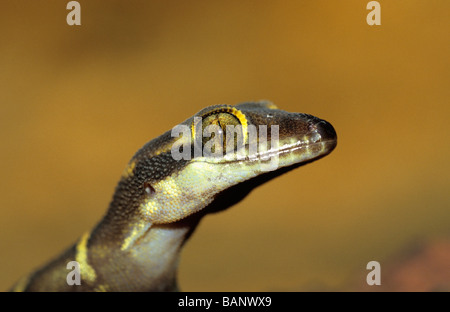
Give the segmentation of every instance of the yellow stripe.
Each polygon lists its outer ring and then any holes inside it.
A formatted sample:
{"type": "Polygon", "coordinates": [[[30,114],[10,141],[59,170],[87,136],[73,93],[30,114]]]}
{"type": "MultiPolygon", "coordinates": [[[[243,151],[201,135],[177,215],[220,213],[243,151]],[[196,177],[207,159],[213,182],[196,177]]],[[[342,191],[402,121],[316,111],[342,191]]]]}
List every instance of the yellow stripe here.
{"type": "Polygon", "coordinates": [[[106,292],[108,291],[108,287],[104,285],[100,285],[96,287],[95,286],[94,291],[99,292],[106,292]]]}
{"type": "Polygon", "coordinates": [[[135,167],[136,163],[136,161],[134,160],[130,162],[125,169],[122,174],[122,177],[127,178],[133,174],[133,171],[135,167]]]}
{"type": "Polygon", "coordinates": [[[76,247],[76,258],[75,256],[76,261],[80,264],[80,271],[82,279],[89,282],[94,282],[96,279],[96,273],[94,269],[88,262],[88,254],[87,243],[90,236],[90,232],[86,232],[81,238],[79,242],[76,247]]]}
{"type": "MultiPolygon", "coordinates": [[[[229,113],[235,116],[239,121],[242,127],[243,137],[243,143],[246,144],[247,142],[248,133],[247,132],[247,128],[248,124],[246,116],[239,110],[234,107],[230,106],[227,106],[223,107],[219,107],[216,109],[209,112],[207,112],[199,117],[204,118],[210,115],[219,113],[224,112],[229,113]]],[[[193,121],[193,123],[191,126],[192,139],[196,137],[195,129],[196,125],[193,121]]]]}
{"type": "Polygon", "coordinates": [[[30,279],[30,275],[29,275],[21,278],[17,283],[12,290],[14,292],[23,292],[26,288],[28,285],[30,279]]]}
{"type": "Polygon", "coordinates": [[[144,221],[134,226],[131,232],[124,240],[122,244],[121,249],[123,251],[127,249],[133,245],[136,241],[138,239],[144,235],[148,230],[151,226],[151,224],[147,222],[144,221]]]}

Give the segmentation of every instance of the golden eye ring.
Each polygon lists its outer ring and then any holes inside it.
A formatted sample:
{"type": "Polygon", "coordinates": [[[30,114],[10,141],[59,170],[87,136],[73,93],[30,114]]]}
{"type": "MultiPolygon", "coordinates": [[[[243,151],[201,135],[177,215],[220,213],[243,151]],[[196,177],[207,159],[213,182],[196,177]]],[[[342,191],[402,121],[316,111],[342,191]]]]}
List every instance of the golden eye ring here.
{"type": "MultiPolygon", "coordinates": [[[[246,144],[248,140],[248,135],[247,128],[248,124],[246,116],[239,110],[234,107],[230,106],[223,106],[204,113],[199,116],[198,117],[202,118],[200,122],[204,122],[202,121],[209,116],[214,115],[218,115],[222,113],[227,113],[231,115],[237,119],[240,124],[242,128],[243,139],[243,143],[246,144]]],[[[194,118],[194,120],[191,127],[192,138],[196,138],[196,127],[198,126],[194,118]]],[[[203,132],[203,124],[201,128],[203,132]]]]}

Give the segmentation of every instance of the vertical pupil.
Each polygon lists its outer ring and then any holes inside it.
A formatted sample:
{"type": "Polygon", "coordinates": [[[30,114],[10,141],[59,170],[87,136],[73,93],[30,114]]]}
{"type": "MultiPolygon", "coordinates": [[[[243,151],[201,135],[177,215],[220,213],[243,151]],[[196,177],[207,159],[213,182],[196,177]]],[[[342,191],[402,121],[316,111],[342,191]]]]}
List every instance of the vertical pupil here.
{"type": "MultiPolygon", "coordinates": [[[[214,125],[218,125],[221,132],[222,140],[221,144],[224,151],[226,150],[227,145],[226,128],[228,125],[232,126],[236,126],[240,125],[239,120],[233,115],[229,113],[216,113],[210,115],[203,118],[202,125],[202,132],[207,126],[214,125]]],[[[211,137],[203,137],[203,145],[210,140],[213,140],[215,136],[215,133],[212,133],[211,137]]],[[[232,138],[232,144],[236,146],[236,139],[232,138]]],[[[214,146],[213,151],[214,153],[214,146]]]]}

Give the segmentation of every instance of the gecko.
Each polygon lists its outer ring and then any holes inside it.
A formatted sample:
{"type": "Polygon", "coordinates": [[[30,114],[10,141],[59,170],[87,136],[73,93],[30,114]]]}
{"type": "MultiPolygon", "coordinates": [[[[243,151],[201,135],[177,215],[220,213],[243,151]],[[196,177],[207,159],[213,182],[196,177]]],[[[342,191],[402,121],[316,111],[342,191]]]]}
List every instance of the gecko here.
{"type": "Polygon", "coordinates": [[[227,209],[243,199],[256,187],[289,171],[328,155],[337,146],[337,136],[334,128],[329,122],[308,114],[283,111],[270,101],[257,101],[233,105],[223,104],[206,107],[177,126],[145,144],[130,160],[120,178],[106,213],[94,228],[84,234],[70,247],[51,261],[17,282],[11,290],[16,291],[178,291],[177,272],[181,251],[203,217],[207,214],[227,209]],[[78,264],[80,282],[76,285],[68,283],[68,262],[78,264]]]}

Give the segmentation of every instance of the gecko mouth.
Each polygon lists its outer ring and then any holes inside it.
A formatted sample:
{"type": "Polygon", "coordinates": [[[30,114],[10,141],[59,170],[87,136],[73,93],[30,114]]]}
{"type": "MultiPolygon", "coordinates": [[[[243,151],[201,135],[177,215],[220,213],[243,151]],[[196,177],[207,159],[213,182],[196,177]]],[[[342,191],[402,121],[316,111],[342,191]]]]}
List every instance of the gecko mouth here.
{"type": "MultiPolygon", "coordinates": [[[[333,127],[327,122],[321,120],[315,123],[310,126],[311,130],[310,134],[317,133],[315,142],[304,140],[297,138],[296,143],[286,144],[272,153],[278,155],[280,159],[280,166],[274,170],[268,170],[264,173],[253,177],[239,184],[237,184],[225,190],[217,195],[214,200],[203,213],[214,213],[222,211],[242,200],[246,196],[254,189],[258,186],[265,183],[298,167],[316,160],[325,156],[332,152],[337,144],[337,136],[333,127]]],[[[252,171],[255,168],[249,160],[246,167],[252,171]]],[[[269,152],[266,156],[270,156],[269,152]]]]}
{"type": "Polygon", "coordinates": [[[258,158],[263,159],[277,156],[282,157],[284,156],[306,158],[305,160],[309,160],[329,154],[337,145],[337,135],[332,125],[324,120],[320,120],[314,123],[310,123],[308,127],[309,131],[308,133],[299,138],[295,137],[285,141],[286,143],[279,148],[274,148],[260,154],[258,158]]]}
{"type": "Polygon", "coordinates": [[[283,142],[273,141],[270,142],[270,148],[266,148],[254,153],[249,153],[249,147],[247,144],[243,149],[218,157],[202,157],[193,160],[212,164],[259,163],[274,161],[278,161],[280,167],[284,167],[290,165],[314,160],[327,155],[333,151],[337,144],[337,135],[332,125],[324,120],[317,118],[314,123],[311,122],[308,126],[309,132],[303,136],[293,135],[280,141],[283,142]]]}

